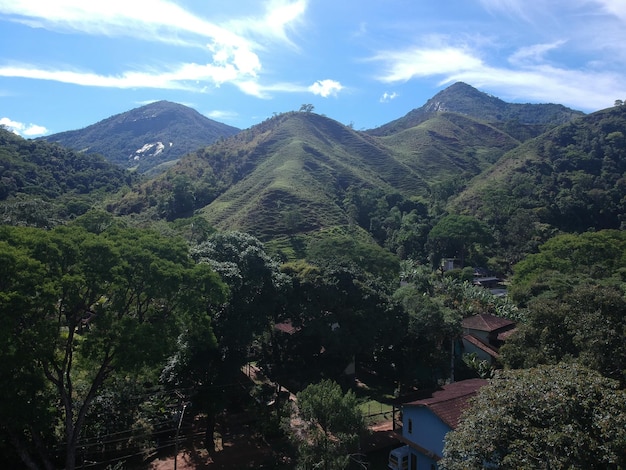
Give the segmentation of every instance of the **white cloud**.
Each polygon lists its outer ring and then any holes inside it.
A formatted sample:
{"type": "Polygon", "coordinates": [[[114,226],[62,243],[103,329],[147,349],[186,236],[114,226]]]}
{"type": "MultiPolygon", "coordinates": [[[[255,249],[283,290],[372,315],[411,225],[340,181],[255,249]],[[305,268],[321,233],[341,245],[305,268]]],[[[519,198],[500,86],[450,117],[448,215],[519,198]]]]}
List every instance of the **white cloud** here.
{"type": "Polygon", "coordinates": [[[209,118],[219,121],[225,121],[237,119],[238,115],[236,112],[223,110],[213,110],[205,114],[209,118]]]}
{"type": "Polygon", "coordinates": [[[307,88],[313,94],[321,96],[325,98],[331,96],[336,96],[344,87],[338,82],[334,80],[326,79],[317,81],[307,88]]]}
{"type": "Polygon", "coordinates": [[[599,7],[608,14],[613,15],[621,21],[626,23],[626,0],[595,0],[599,7]]]}
{"type": "Polygon", "coordinates": [[[393,100],[399,96],[398,93],[394,92],[388,93],[389,92],[384,92],[379,101],[382,103],[385,103],[390,101],[393,100]]]}
{"type": "Polygon", "coordinates": [[[405,82],[413,78],[452,73],[478,68],[482,66],[482,61],[466,48],[458,47],[424,48],[415,47],[405,50],[388,51],[380,53],[369,60],[383,62],[385,70],[378,78],[380,81],[388,83],[405,82]]]}
{"type": "Polygon", "coordinates": [[[27,124],[15,121],[12,120],[6,117],[2,117],[0,120],[0,125],[5,127],[10,130],[16,134],[23,136],[34,136],[46,134],[49,131],[45,127],[31,123],[27,124]]]}
{"type": "Polygon", "coordinates": [[[249,95],[263,96],[263,92],[252,85],[261,70],[261,60],[255,51],[261,46],[238,32],[274,37],[289,43],[286,32],[287,28],[301,18],[307,6],[307,0],[270,0],[259,16],[254,16],[218,25],[192,13],[169,0],[151,0],[148,9],[145,3],[122,0],[109,0],[105,2],[87,2],[83,0],[0,0],[0,14],[7,15],[9,19],[32,26],[58,31],[83,33],[94,35],[134,37],[138,39],[198,47],[205,43],[211,59],[209,63],[184,63],[161,70],[124,71],[114,75],[101,74],[91,71],[62,70],[30,64],[18,66],[7,65],[0,67],[0,76],[50,80],[87,86],[126,88],[152,88],[198,90],[203,88],[189,83],[206,81],[215,86],[232,81],[249,95]]]}
{"type": "Polygon", "coordinates": [[[538,44],[519,48],[516,52],[509,57],[509,62],[513,65],[530,65],[545,62],[545,55],[552,50],[556,49],[565,44],[565,41],[561,40],[546,44],[538,44]]]}
{"type": "Polygon", "coordinates": [[[148,8],[144,2],[130,2],[126,0],[108,0],[107,2],[75,0],[0,0],[0,13],[12,15],[12,19],[32,26],[61,31],[73,31],[94,35],[134,37],[149,40],[182,43],[186,40],[180,36],[186,34],[211,38],[218,43],[235,44],[245,42],[242,38],[223,28],[192,14],[174,3],[166,0],[151,0],[148,8]]]}
{"type": "Polygon", "coordinates": [[[447,76],[441,83],[452,83],[458,81],[464,81],[480,88],[486,88],[501,97],[507,99],[540,102],[560,103],[577,109],[592,110],[611,106],[616,96],[622,96],[626,94],[626,89],[620,76],[606,72],[581,71],[559,68],[548,65],[541,65],[522,69],[509,69],[493,67],[487,67],[465,71],[447,76]]]}
{"type": "Polygon", "coordinates": [[[115,75],[104,75],[91,72],[68,70],[57,70],[41,68],[31,64],[19,65],[0,66],[0,76],[47,80],[84,86],[119,88],[140,88],[175,89],[193,91],[201,91],[200,82],[209,82],[216,86],[229,82],[235,82],[255,78],[260,67],[258,60],[242,51],[222,49],[214,54],[215,62],[205,64],[189,63],[179,64],[167,70],[128,71],[115,75]]]}

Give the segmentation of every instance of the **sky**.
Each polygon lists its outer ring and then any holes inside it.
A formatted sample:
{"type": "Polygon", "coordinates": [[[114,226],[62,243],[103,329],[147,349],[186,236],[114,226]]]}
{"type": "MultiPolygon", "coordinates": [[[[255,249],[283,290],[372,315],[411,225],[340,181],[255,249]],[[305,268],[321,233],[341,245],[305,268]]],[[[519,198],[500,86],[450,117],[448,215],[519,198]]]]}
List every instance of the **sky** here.
{"type": "Polygon", "coordinates": [[[162,99],[187,105],[212,119],[244,130],[278,113],[301,109],[302,104],[313,105],[313,111],[358,129],[374,128],[403,116],[458,80],[512,103],[559,103],[587,113],[613,106],[616,99],[626,99],[626,0],[0,0],[0,124],[28,138],[82,128],[108,117],[162,99]]]}

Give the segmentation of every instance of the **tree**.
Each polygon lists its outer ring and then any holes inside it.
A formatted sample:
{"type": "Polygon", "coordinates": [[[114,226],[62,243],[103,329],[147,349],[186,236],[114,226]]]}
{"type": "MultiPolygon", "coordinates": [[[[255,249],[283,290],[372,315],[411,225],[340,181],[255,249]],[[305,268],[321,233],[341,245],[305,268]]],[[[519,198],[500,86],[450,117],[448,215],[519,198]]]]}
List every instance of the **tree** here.
{"type": "MultiPolygon", "coordinates": [[[[320,376],[339,380],[347,366],[359,359],[369,359],[376,350],[389,345],[389,338],[396,330],[396,310],[389,300],[386,286],[377,279],[353,266],[335,265],[316,266],[304,263],[291,263],[283,266],[283,270],[290,275],[293,283],[290,290],[289,307],[290,318],[298,331],[290,342],[292,348],[284,356],[290,362],[297,362],[300,366],[296,373],[309,374],[305,380],[314,381],[320,376]]],[[[286,366],[281,360],[280,367],[286,366]]]]}
{"type": "Polygon", "coordinates": [[[516,301],[526,304],[532,297],[544,294],[554,297],[566,294],[582,283],[594,282],[601,283],[618,283],[622,281],[622,274],[626,268],[626,233],[618,230],[603,230],[596,232],[586,232],[582,234],[564,234],[552,238],[540,246],[540,251],[527,257],[514,266],[514,275],[512,281],[511,294],[516,301]]]}
{"type": "Polygon", "coordinates": [[[614,107],[615,105],[616,107],[624,105],[624,101],[620,99],[616,99],[614,103],[614,107]]]}
{"type": "MultiPolygon", "coordinates": [[[[253,342],[269,330],[284,308],[283,293],[288,280],[279,270],[278,264],[267,254],[262,243],[251,235],[240,232],[214,233],[191,251],[192,255],[201,265],[209,266],[219,274],[229,289],[228,295],[217,309],[211,320],[210,330],[215,333],[216,347],[195,348],[195,353],[179,358],[180,364],[171,371],[175,373],[177,383],[202,385],[195,399],[200,411],[207,414],[208,420],[205,442],[210,451],[213,433],[212,425],[215,421],[215,415],[223,409],[230,393],[220,385],[234,382],[234,377],[240,373],[241,368],[250,358],[250,350],[253,342]],[[188,374],[190,366],[196,369],[196,373],[188,374]]],[[[194,337],[188,339],[193,345],[194,337]]]]}
{"type": "Polygon", "coordinates": [[[491,468],[514,469],[568,469],[572,468],[589,469],[623,468],[626,463],[626,394],[617,383],[577,364],[561,364],[554,366],[543,366],[533,369],[500,372],[487,386],[480,389],[470,408],[464,413],[458,427],[446,436],[443,459],[439,462],[441,468],[452,470],[491,468]]]}
{"type": "Polygon", "coordinates": [[[314,109],[314,105],[310,104],[302,104],[299,110],[300,112],[311,113],[314,109]]]}
{"type": "Polygon", "coordinates": [[[328,233],[318,238],[310,241],[307,247],[307,260],[322,266],[335,266],[339,265],[348,266],[352,265],[387,282],[396,282],[399,271],[399,259],[373,242],[360,240],[353,235],[332,233],[328,233]]]}
{"type": "Polygon", "coordinates": [[[466,259],[472,252],[475,245],[482,244],[489,242],[492,238],[486,226],[476,218],[470,216],[450,214],[441,219],[432,229],[428,236],[428,244],[430,245],[433,256],[434,265],[437,265],[442,257],[458,257],[463,265],[466,259]]]}
{"type": "Polygon", "coordinates": [[[460,316],[455,317],[450,309],[445,308],[438,299],[426,295],[414,285],[408,285],[398,289],[394,295],[394,300],[400,304],[406,317],[406,326],[397,331],[397,339],[392,349],[387,351],[393,355],[387,359],[395,364],[401,381],[410,385],[416,384],[430,386],[436,384],[437,380],[449,376],[450,350],[452,342],[460,331],[460,316]]]}
{"type": "MultiPolygon", "coordinates": [[[[49,231],[16,227],[1,227],[0,234],[2,257],[13,260],[6,278],[19,281],[1,284],[0,308],[5,311],[16,305],[20,309],[13,311],[12,346],[17,348],[12,354],[29,358],[30,365],[16,371],[33,378],[33,388],[21,383],[14,392],[3,389],[2,401],[11,402],[19,398],[19,393],[28,393],[35,398],[37,408],[52,408],[58,401],[65,452],[65,469],[75,469],[77,447],[89,408],[105,382],[118,373],[129,373],[147,365],[158,363],[173,351],[180,328],[189,328],[195,318],[206,318],[223,287],[216,275],[205,266],[195,266],[183,241],[162,238],[151,231],[113,228],[95,235],[79,226],[66,226],[49,231]],[[33,277],[25,278],[19,273],[20,266],[32,264],[33,277]],[[47,390],[54,390],[55,400],[39,402],[47,390]],[[39,386],[43,376],[49,386],[39,386]]],[[[25,464],[30,466],[29,453],[40,446],[21,422],[9,422],[6,413],[1,418],[7,433],[17,436],[15,445],[25,464]],[[30,435],[32,447],[23,440],[30,435]]],[[[39,452],[47,468],[54,466],[48,457],[39,452]]]]}
{"type": "Polygon", "coordinates": [[[339,470],[347,467],[351,454],[357,452],[359,447],[359,438],[365,429],[364,418],[358,406],[356,395],[351,391],[344,393],[338,384],[330,380],[323,380],[319,383],[310,385],[297,394],[296,414],[304,423],[304,428],[300,434],[294,432],[294,428],[289,429],[298,448],[299,462],[300,468],[306,469],[321,468],[328,470],[339,470]]]}
{"type": "Polygon", "coordinates": [[[517,333],[510,337],[501,349],[501,359],[508,366],[517,368],[533,366],[544,363],[553,364],[570,359],[574,359],[608,377],[626,384],[626,300],[621,290],[615,287],[604,286],[582,285],[572,292],[554,299],[538,298],[531,302],[527,314],[527,321],[519,325],[517,333]]]}

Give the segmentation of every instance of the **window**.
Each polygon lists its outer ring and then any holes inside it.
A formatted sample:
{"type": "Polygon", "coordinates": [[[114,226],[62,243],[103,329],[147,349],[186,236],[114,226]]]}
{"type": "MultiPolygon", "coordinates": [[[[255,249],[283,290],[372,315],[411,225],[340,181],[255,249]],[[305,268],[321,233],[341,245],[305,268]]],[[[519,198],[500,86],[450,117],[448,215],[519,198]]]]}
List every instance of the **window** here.
{"type": "Polygon", "coordinates": [[[412,421],[413,420],[409,418],[408,421],[408,433],[411,434],[412,432],[413,426],[412,421]]]}

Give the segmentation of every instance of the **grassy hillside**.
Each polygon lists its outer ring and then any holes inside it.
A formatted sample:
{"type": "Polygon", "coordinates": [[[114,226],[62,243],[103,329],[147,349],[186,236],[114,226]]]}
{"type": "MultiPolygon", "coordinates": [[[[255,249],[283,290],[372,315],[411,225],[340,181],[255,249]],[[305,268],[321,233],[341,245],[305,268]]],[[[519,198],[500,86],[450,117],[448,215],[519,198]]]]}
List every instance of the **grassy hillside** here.
{"type": "Polygon", "coordinates": [[[309,113],[295,113],[288,116],[263,144],[264,157],[255,167],[253,172],[243,175],[242,179],[201,211],[218,228],[230,229],[237,227],[253,231],[263,237],[283,233],[290,234],[315,230],[334,225],[343,225],[349,222],[341,203],[346,189],[351,186],[381,187],[390,191],[401,186],[410,187],[416,192],[428,190],[425,181],[408,167],[397,162],[377,143],[332,120],[309,113]]]}
{"type": "Polygon", "coordinates": [[[348,187],[381,188],[388,192],[401,190],[408,195],[428,195],[428,183],[414,169],[392,157],[387,147],[371,137],[355,131],[331,119],[311,113],[291,112],[274,117],[237,135],[214,144],[187,156],[165,174],[138,187],[111,208],[121,214],[153,212],[157,217],[175,218],[190,215],[196,209],[213,225],[222,230],[234,229],[248,231],[263,239],[313,231],[326,227],[351,223],[342,204],[345,193],[348,187]],[[186,196],[192,203],[186,206],[177,203],[186,196]]]}
{"type": "Polygon", "coordinates": [[[445,112],[436,114],[430,119],[410,128],[392,135],[379,138],[391,151],[395,158],[419,174],[430,184],[460,175],[467,177],[474,176],[486,169],[499,159],[503,154],[519,145],[518,141],[504,132],[486,123],[458,114],[445,112]]]}

